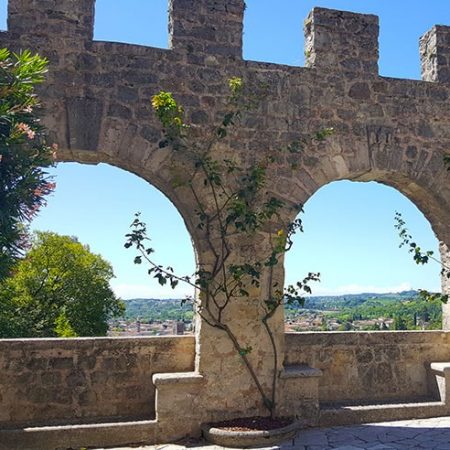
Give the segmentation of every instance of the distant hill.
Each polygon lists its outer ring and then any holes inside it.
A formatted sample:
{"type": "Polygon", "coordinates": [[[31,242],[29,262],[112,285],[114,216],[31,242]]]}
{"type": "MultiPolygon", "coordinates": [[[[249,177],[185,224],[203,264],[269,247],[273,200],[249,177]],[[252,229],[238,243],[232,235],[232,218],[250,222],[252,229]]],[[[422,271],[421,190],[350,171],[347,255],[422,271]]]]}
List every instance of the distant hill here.
{"type": "Polygon", "coordinates": [[[338,311],[343,309],[356,307],[370,300],[389,300],[393,302],[411,299],[416,299],[418,295],[418,291],[410,290],[412,291],[405,291],[398,293],[372,293],[352,294],[336,296],[313,296],[306,299],[304,309],[338,311]]]}
{"type": "MultiPolygon", "coordinates": [[[[188,321],[192,320],[193,312],[192,304],[186,303],[182,305],[182,299],[152,299],[137,298],[133,299],[125,300],[126,310],[126,319],[133,320],[139,318],[144,321],[184,320],[188,321]]],[[[392,301],[393,302],[415,299],[418,295],[418,291],[405,291],[398,293],[385,293],[381,294],[371,293],[354,294],[335,296],[314,296],[307,298],[304,308],[294,305],[289,306],[289,309],[306,309],[316,310],[339,311],[344,309],[357,307],[371,300],[382,300],[386,302],[392,301]]]]}
{"type": "Polygon", "coordinates": [[[126,308],[125,318],[129,320],[134,320],[139,319],[143,321],[161,321],[170,320],[191,321],[193,316],[193,311],[192,304],[186,303],[182,305],[182,299],[149,299],[137,298],[137,299],[124,300],[126,308]]]}

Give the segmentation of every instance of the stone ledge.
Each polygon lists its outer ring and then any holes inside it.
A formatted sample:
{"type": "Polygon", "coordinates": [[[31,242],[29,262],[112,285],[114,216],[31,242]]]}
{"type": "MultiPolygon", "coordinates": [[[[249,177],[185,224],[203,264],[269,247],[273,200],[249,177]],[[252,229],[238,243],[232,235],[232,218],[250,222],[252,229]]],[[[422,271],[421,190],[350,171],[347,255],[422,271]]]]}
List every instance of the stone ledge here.
{"type": "Polygon", "coordinates": [[[313,368],[306,365],[290,365],[292,366],[287,366],[281,371],[280,376],[281,379],[300,378],[306,378],[321,377],[323,374],[322,370],[313,368]]]}
{"type": "Polygon", "coordinates": [[[432,371],[437,372],[443,375],[447,372],[450,374],[450,362],[442,362],[438,363],[432,363],[431,362],[430,367],[432,371]]]}
{"type": "Polygon", "coordinates": [[[329,407],[321,409],[320,414],[319,426],[323,427],[356,424],[382,422],[387,421],[416,419],[447,416],[449,411],[444,402],[437,402],[383,404],[346,406],[336,407],[329,407]]]}
{"type": "Polygon", "coordinates": [[[7,430],[0,430],[0,450],[56,450],[62,448],[101,447],[114,447],[126,445],[139,445],[155,443],[165,438],[159,434],[157,420],[142,420],[144,421],[100,423],[76,425],[32,427],[7,430]]]}
{"type": "Polygon", "coordinates": [[[204,376],[196,372],[182,372],[180,373],[168,373],[154,374],[152,378],[153,382],[156,386],[168,385],[179,384],[202,384],[204,381],[204,376]]]}
{"type": "Polygon", "coordinates": [[[80,345],[85,345],[97,343],[106,344],[125,343],[123,344],[133,343],[146,344],[150,342],[153,342],[158,344],[164,341],[178,341],[187,340],[192,341],[195,339],[193,335],[169,335],[165,336],[126,336],[114,337],[110,336],[104,337],[81,337],[66,339],[68,338],[26,338],[4,339],[0,339],[0,345],[5,346],[19,345],[36,346],[43,346],[46,344],[53,349],[56,346],[67,346],[76,347],[80,345]]]}
{"type": "Polygon", "coordinates": [[[408,345],[422,344],[445,345],[450,344],[450,332],[443,330],[432,330],[428,331],[373,331],[357,332],[353,331],[347,332],[290,332],[285,334],[286,342],[286,347],[288,351],[294,349],[297,344],[300,347],[307,345],[309,346],[352,345],[356,346],[365,345],[375,346],[394,345],[408,345]]]}

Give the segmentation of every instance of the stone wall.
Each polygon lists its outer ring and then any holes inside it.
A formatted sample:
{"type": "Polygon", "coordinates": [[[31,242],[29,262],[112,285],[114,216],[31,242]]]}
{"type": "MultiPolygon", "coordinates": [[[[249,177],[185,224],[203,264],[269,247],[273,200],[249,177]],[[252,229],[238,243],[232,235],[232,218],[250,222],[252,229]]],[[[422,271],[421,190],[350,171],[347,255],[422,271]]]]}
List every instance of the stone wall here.
{"type": "Polygon", "coordinates": [[[194,337],[157,337],[152,338],[136,338],[52,339],[0,340],[0,428],[25,423],[44,423],[85,422],[95,418],[153,418],[155,413],[155,391],[151,374],[194,370],[194,337]]]}
{"type": "MultiPolygon", "coordinates": [[[[423,81],[385,78],[377,75],[378,21],[374,16],[315,8],[305,24],[307,68],[293,67],[242,60],[241,35],[244,0],[170,0],[170,50],[139,46],[92,41],[95,0],[8,0],[8,31],[0,33],[0,45],[15,50],[29,48],[49,58],[49,74],[39,91],[44,108],[43,123],[49,130],[49,141],[59,144],[58,160],[85,163],[108,163],[137,174],[164,193],[179,211],[192,238],[199,268],[220,271],[220,264],[214,263],[223,250],[211,244],[211,238],[221,232],[220,220],[212,220],[209,227],[199,227],[196,211],[199,201],[210,215],[215,206],[209,188],[200,188],[204,180],[189,154],[163,144],[161,126],[151,109],[150,97],[161,90],[169,91],[184,108],[186,120],[197,143],[211,142],[211,130],[220,127],[229,102],[228,79],[241,76],[252,97],[261,98],[256,107],[243,113],[239,126],[228,132],[227,138],[206,147],[212,161],[234,160],[246,170],[272,159],[265,185],[266,194],[283,203],[278,220],[251,237],[239,233],[233,236],[226,264],[266,260],[271,251],[271,235],[297,216],[301,207],[319,188],[335,180],[377,181],[396,188],[416,204],[427,217],[439,240],[450,246],[450,175],[442,161],[450,146],[450,84],[444,81],[450,67],[449,48],[446,42],[450,27],[440,27],[422,40],[423,81]],[[310,141],[309,136],[328,126],[336,131],[324,142],[310,141]],[[304,148],[297,152],[279,151],[305,141],[304,148]],[[200,186],[194,194],[190,186],[200,186]]],[[[0,374],[11,387],[2,390],[1,414],[14,416],[3,420],[58,417],[152,413],[153,387],[149,386],[152,372],[178,370],[171,359],[173,351],[164,352],[167,367],[150,365],[132,375],[124,366],[130,351],[111,341],[113,356],[90,357],[73,342],[61,346],[72,346],[73,355],[58,363],[69,367],[49,370],[60,347],[51,342],[46,352],[35,351],[44,358],[40,367],[25,370],[30,349],[23,356],[7,355],[5,361],[17,361],[18,375],[13,367],[0,374]],[[90,379],[92,373],[117,378],[107,390],[108,381],[90,379]],[[130,394],[137,396],[128,410],[130,394]],[[43,377],[50,387],[42,389],[43,377]],[[14,381],[21,378],[20,390],[14,381]],[[84,389],[94,382],[95,389],[84,389]],[[62,394],[53,388],[60,385],[62,394]],[[82,407],[86,401],[92,409],[82,407]]],[[[201,375],[203,385],[192,387],[192,402],[172,407],[175,416],[158,416],[158,427],[167,427],[166,440],[176,440],[181,431],[195,435],[201,423],[266,412],[261,396],[226,334],[199,320],[197,328],[195,372],[201,375]],[[188,413],[193,423],[185,426],[188,413]]],[[[356,358],[358,345],[329,346],[329,365],[322,384],[323,398],[333,397],[324,387],[336,377],[342,389],[352,387],[355,399],[371,381],[368,393],[389,394],[386,390],[400,386],[396,395],[408,394],[400,385],[401,371],[395,372],[396,357],[404,369],[417,349],[440,351],[440,345],[426,343],[410,347],[403,343],[388,350],[368,348],[368,360],[356,358]],[[346,381],[349,371],[355,386],[346,381]],[[374,379],[373,370],[381,371],[374,379]]],[[[273,365],[271,341],[261,321],[265,299],[271,295],[271,287],[284,285],[282,267],[271,277],[265,267],[259,287],[252,286],[249,301],[233,300],[221,317],[236,336],[240,348],[253,348],[248,357],[263,387],[270,388],[273,365]]],[[[283,311],[270,318],[275,346],[284,354],[283,311]]],[[[417,361],[411,365],[420,369],[408,392],[424,393],[423,369],[417,361]]],[[[310,347],[310,365],[317,365],[327,346],[310,347]]],[[[223,178],[224,189],[234,189],[236,173],[226,173],[223,178]]],[[[305,353],[288,349],[288,359],[303,359],[305,353]]],[[[255,199],[255,209],[262,208],[267,198],[255,199]]],[[[304,399],[292,396],[300,408],[304,399]]],[[[362,339],[355,335],[338,339],[362,339]]],[[[187,370],[192,370],[192,351],[187,370]]],[[[393,339],[386,334],[378,339],[393,339]]],[[[195,384],[196,375],[188,380],[195,384]]]]}
{"type": "Polygon", "coordinates": [[[341,402],[354,404],[386,400],[411,400],[429,396],[427,373],[430,362],[450,361],[450,333],[438,331],[426,331],[422,332],[366,332],[356,333],[352,332],[342,333],[290,333],[286,335],[286,364],[306,364],[324,371],[319,383],[319,398],[321,403],[332,403],[341,402]]]}
{"type": "MultiPolygon", "coordinates": [[[[191,371],[194,366],[194,339],[190,337],[158,337],[154,338],[125,338],[0,340],[0,428],[13,427],[21,423],[87,422],[101,418],[153,418],[155,410],[155,390],[152,380],[152,373],[160,373],[191,371]]],[[[427,371],[430,362],[450,361],[450,333],[438,331],[426,332],[308,333],[286,333],[286,365],[305,364],[324,371],[319,383],[319,396],[321,403],[347,402],[352,403],[385,400],[410,400],[428,396],[427,371]]]]}

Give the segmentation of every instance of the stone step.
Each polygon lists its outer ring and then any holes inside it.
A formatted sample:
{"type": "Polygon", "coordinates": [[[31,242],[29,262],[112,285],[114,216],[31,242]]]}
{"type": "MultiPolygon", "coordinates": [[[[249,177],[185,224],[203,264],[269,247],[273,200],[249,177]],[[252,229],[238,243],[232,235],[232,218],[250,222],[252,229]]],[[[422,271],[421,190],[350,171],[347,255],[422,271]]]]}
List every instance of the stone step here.
{"type": "Polygon", "coordinates": [[[447,372],[450,372],[450,362],[431,362],[430,367],[432,372],[440,375],[444,377],[447,372]]]}
{"type": "Polygon", "coordinates": [[[408,403],[402,403],[344,406],[328,406],[320,408],[319,426],[323,427],[341,425],[346,425],[401,420],[419,419],[446,416],[449,414],[449,408],[444,402],[434,401],[424,401],[426,402],[408,403]]]}
{"type": "Polygon", "coordinates": [[[132,445],[151,443],[158,441],[156,420],[140,420],[142,421],[113,422],[52,426],[28,427],[13,429],[0,430],[0,450],[51,450],[88,447],[106,447],[132,445]]]}

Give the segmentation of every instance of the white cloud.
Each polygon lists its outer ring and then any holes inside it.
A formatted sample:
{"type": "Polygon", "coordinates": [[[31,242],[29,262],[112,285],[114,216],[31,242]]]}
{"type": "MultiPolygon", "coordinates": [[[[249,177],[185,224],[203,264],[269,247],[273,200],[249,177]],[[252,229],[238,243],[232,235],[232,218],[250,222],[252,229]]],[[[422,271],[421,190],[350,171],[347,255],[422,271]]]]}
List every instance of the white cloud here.
{"type": "Polygon", "coordinates": [[[182,298],[193,294],[193,289],[185,286],[181,286],[174,289],[169,288],[171,287],[157,286],[157,287],[141,284],[117,284],[117,286],[113,282],[111,286],[116,295],[123,299],[142,298],[148,298],[165,299],[182,298]]]}
{"type": "Polygon", "coordinates": [[[372,293],[396,293],[413,289],[412,285],[408,282],[404,282],[395,286],[388,286],[384,287],[367,285],[350,284],[336,287],[337,288],[323,288],[319,286],[315,286],[313,289],[313,295],[347,295],[351,294],[372,293]]]}

